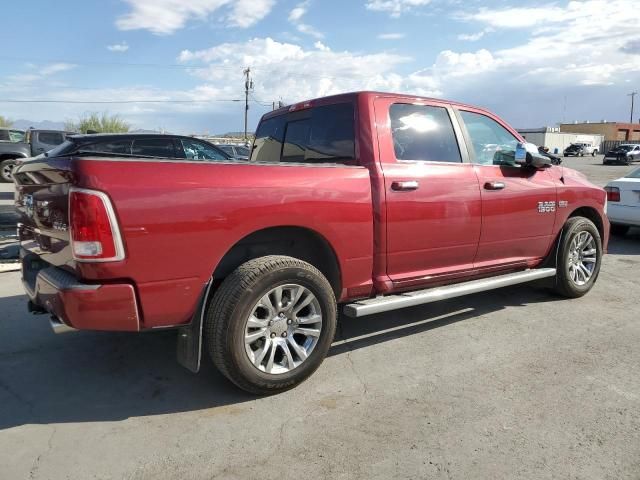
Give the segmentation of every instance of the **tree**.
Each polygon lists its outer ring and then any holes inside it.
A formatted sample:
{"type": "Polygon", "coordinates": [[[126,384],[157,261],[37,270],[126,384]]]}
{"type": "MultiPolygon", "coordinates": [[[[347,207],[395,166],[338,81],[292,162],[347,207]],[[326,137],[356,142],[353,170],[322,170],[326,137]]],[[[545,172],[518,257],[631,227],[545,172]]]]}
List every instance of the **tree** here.
{"type": "Polygon", "coordinates": [[[127,133],[130,129],[130,124],[123,120],[117,115],[109,115],[106,111],[101,114],[93,112],[95,113],[86,114],[80,117],[77,123],[72,121],[67,121],[65,124],[65,129],[69,131],[76,131],[82,133],[86,133],[89,131],[94,131],[100,133],[127,133]]]}
{"type": "Polygon", "coordinates": [[[11,120],[1,115],[0,116],[0,127],[7,128],[12,127],[13,123],[11,120]]]}

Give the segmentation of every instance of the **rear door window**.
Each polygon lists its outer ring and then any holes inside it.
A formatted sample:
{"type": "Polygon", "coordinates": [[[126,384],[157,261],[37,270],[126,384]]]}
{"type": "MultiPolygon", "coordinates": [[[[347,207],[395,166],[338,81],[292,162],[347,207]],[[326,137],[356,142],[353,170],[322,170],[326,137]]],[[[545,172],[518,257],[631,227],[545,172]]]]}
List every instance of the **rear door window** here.
{"type": "Polygon", "coordinates": [[[350,102],[316,107],[266,119],[259,126],[251,155],[251,161],[270,162],[328,164],[355,164],[354,108],[350,102]]]}
{"type": "Polygon", "coordinates": [[[389,111],[396,160],[449,162],[456,163],[462,162],[459,146],[449,114],[446,108],[437,106],[406,104],[392,104],[389,111]]]}
{"type": "Polygon", "coordinates": [[[143,139],[137,139],[133,141],[132,154],[138,156],[143,156],[167,158],[176,158],[176,152],[172,138],[145,138],[143,139]]]}

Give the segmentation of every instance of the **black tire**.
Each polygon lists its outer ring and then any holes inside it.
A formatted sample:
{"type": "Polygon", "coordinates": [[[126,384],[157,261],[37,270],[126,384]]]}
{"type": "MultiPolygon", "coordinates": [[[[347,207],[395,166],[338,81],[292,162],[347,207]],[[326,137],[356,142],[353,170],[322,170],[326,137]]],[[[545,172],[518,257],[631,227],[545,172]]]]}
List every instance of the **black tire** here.
{"type": "Polygon", "coordinates": [[[628,225],[612,224],[611,225],[610,231],[612,235],[619,236],[623,236],[627,234],[630,228],[628,225]]]}
{"type": "Polygon", "coordinates": [[[0,162],[0,182],[9,183],[13,182],[10,172],[16,164],[16,159],[8,159],[0,162]]]}
{"type": "Polygon", "coordinates": [[[220,372],[236,385],[247,392],[260,395],[278,393],[294,387],[309,377],[320,365],[326,356],[335,335],[337,312],[337,305],[332,287],[320,271],[313,266],[301,260],[285,256],[266,256],[245,262],[223,281],[208,305],[204,328],[204,343],[213,362],[220,372]],[[246,353],[244,339],[246,322],[255,304],[268,292],[278,286],[292,283],[300,285],[311,291],[318,301],[322,312],[322,326],[319,338],[309,356],[300,365],[285,373],[269,374],[255,367],[246,353]]]}
{"type": "Polygon", "coordinates": [[[602,240],[597,228],[589,219],[577,216],[568,219],[563,230],[558,253],[558,260],[554,291],[560,295],[570,298],[577,298],[587,294],[596,282],[600,270],[602,258],[602,240]],[[571,279],[569,261],[571,253],[571,244],[576,236],[585,231],[590,233],[595,242],[596,252],[595,256],[596,260],[592,274],[588,281],[583,285],[578,285],[571,279]]]}
{"type": "Polygon", "coordinates": [[[592,152],[592,156],[595,157],[598,153],[598,151],[597,150],[593,150],[592,152]]]}

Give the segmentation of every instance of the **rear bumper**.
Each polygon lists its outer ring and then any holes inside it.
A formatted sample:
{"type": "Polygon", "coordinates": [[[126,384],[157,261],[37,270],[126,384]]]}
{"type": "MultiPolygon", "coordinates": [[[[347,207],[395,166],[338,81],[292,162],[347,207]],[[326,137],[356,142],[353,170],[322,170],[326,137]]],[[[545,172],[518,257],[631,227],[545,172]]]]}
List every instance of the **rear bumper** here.
{"type": "Polygon", "coordinates": [[[82,283],[71,274],[61,269],[49,266],[29,273],[28,257],[23,257],[23,282],[27,295],[34,304],[44,309],[53,316],[52,325],[57,333],[71,328],[85,330],[124,331],[140,331],[140,321],[134,287],[128,284],[109,284],[99,285],[82,283]]]}

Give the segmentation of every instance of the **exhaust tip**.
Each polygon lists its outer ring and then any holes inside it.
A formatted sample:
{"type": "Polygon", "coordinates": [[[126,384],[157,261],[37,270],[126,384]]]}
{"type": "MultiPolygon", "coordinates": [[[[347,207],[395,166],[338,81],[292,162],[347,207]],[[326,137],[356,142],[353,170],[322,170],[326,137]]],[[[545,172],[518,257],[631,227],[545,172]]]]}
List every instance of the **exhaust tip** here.
{"type": "Polygon", "coordinates": [[[77,330],[67,325],[57,317],[52,315],[50,318],[50,325],[52,329],[55,334],[61,334],[77,330]]]}

